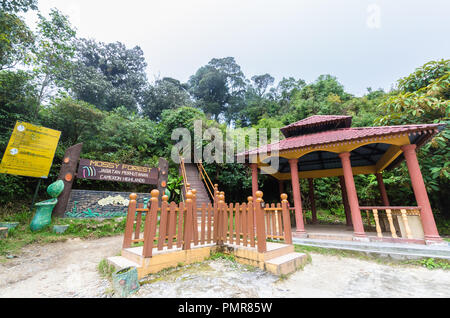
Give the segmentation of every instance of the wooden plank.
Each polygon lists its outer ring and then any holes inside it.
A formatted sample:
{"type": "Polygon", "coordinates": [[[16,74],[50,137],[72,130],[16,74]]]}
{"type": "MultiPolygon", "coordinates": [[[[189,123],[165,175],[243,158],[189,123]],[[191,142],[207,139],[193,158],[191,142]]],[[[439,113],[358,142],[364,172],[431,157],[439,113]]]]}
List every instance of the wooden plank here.
{"type": "Polygon", "coordinates": [[[173,240],[175,232],[176,216],[176,204],[175,202],[171,202],[169,206],[169,214],[168,221],[169,219],[168,226],[168,244],[167,242],[168,249],[171,249],[173,245],[173,240]]]}
{"type": "Polygon", "coordinates": [[[201,233],[200,237],[201,237],[200,241],[202,245],[205,244],[205,235],[206,217],[206,203],[202,203],[201,210],[201,233]]]}
{"type": "Polygon", "coordinates": [[[218,242],[219,228],[219,203],[218,199],[214,201],[213,212],[213,240],[216,244],[218,242]]]}
{"type": "Polygon", "coordinates": [[[214,211],[212,206],[210,202],[207,206],[208,223],[207,228],[207,239],[209,244],[211,243],[213,238],[212,237],[212,233],[211,229],[212,225],[212,219],[213,213],[214,211]]]}
{"type": "MultiPolygon", "coordinates": [[[[158,237],[159,236],[157,248],[158,250],[162,250],[163,246],[165,243],[165,239],[168,232],[167,230],[168,220],[168,202],[163,200],[161,204],[161,213],[160,218],[159,233],[158,237]]],[[[167,195],[163,198],[167,199],[167,195]]]]}
{"type": "Polygon", "coordinates": [[[179,207],[177,211],[178,217],[178,224],[177,243],[177,248],[183,247],[182,246],[184,234],[183,229],[184,215],[185,211],[184,204],[183,202],[180,202],[179,207]]]}
{"type": "Polygon", "coordinates": [[[152,251],[154,243],[154,239],[156,231],[157,216],[158,204],[158,200],[157,196],[153,196],[150,200],[151,205],[150,210],[146,218],[144,228],[144,239],[143,256],[147,258],[152,256],[152,251]]]}
{"type": "Polygon", "coordinates": [[[197,210],[196,195],[193,200],[191,212],[192,216],[192,235],[193,241],[195,246],[198,245],[199,240],[198,227],[198,221],[197,214],[198,208],[197,210]]]}
{"type": "MultiPolygon", "coordinates": [[[[139,238],[140,234],[140,230],[142,219],[142,214],[141,212],[137,212],[136,221],[135,230],[135,234],[134,238],[137,239],[139,238]]],[[[143,207],[143,203],[139,203],[141,204],[138,204],[138,209],[136,211],[143,207]]]]}
{"type": "Polygon", "coordinates": [[[130,194],[130,198],[129,203],[127,215],[125,230],[123,243],[122,247],[125,248],[129,248],[131,245],[135,215],[137,194],[132,193],[134,194],[130,194]]]}
{"type": "Polygon", "coordinates": [[[282,221],[282,210],[281,203],[277,203],[277,226],[278,232],[277,230],[278,235],[283,236],[284,236],[283,226],[282,221]]]}
{"type": "MultiPolygon", "coordinates": [[[[271,230],[272,235],[276,235],[276,226],[275,211],[271,211],[270,213],[271,217],[271,221],[272,231],[271,230]]],[[[275,208],[275,204],[273,203],[272,202],[271,206],[274,210],[275,208]]]]}
{"type": "Polygon", "coordinates": [[[255,237],[255,222],[254,224],[255,216],[254,211],[253,202],[249,202],[247,206],[247,215],[248,213],[249,226],[250,246],[255,247],[255,242],[256,244],[255,237]]]}
{"type": "Polygon", "coordinates": [[[248,228],[248,224],[247,226],[248,220],[248,209],[243,209],[242,212],[241,216],[242,216],[241,220],[241,224],[242,234],[243,245],[246,246],[248,245],[248,232],[247,234],[248,228]]]}
{"type": "Polygon", "coordinates": [[[192,214],[193,206],[192,199],[187,198],[186,203],[186,208],[184,224],[184,239],[183,250],[188,250],[192,247],[190,247],[192,238],[192,225],[193,219],[192,221],[193,212],[192,214]]]}
{"type": "Polygon", "coordinates": [[[245,205],[240,206],[239,202],[238,204],[237,202],[235,209],[236,210],[235,217],[235,224],[236,240],[236,244],[239,245],[240,245],[241,233],[241,229],[240,231],[241,226],[240,222],[241,216],[241,209],[245,209],[245,205]]]}
{"type": "Polygon", "coordinates": [[[233,223],[234,219],[234,214],[233,203],[230,203],[229,208],[229,243],[232,244],[233,244],[234,240],[233,236],[234,234],[234,227],[233,223]]]}

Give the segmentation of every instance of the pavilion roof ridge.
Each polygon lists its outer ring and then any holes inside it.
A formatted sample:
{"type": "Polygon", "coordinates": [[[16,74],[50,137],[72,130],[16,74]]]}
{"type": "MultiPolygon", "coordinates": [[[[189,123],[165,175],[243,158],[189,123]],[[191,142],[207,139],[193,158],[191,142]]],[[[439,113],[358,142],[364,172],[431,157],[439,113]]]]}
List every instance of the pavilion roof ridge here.
{"type": "Polygon", "coordinates": [[[275,142],[252,149],[239,154],[237,155],[246,155],[258,153],[266,148],[268,152],[278,149],[279,151],[297,148],[301,148],[321,145],[329,143],[344,142],[364,138],[368,138],[393,134],[406,133],[414,133],[415,129],[421,131],[431,129],[433,130],[442,128],[447,124],[443,123],[435,123],[431,124],[413,124],[403,125],[383,126],[361,127],[335,128],[337,129],[321,131],[300,135],[289,136],[277,142],[275,142]],[[370,131],[374,132],[375,136],[371,134],[370,131]]]}

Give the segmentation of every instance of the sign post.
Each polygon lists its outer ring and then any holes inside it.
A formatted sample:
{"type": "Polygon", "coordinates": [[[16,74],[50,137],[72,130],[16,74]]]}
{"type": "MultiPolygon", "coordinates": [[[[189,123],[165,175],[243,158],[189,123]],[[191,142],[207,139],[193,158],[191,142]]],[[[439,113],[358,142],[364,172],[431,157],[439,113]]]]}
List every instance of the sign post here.
{"type": "Polygon", "coordinates": [[[15,126],[4,154],[0,166],[0,173],[41,178],[47,178],[50,170],[61,133],[60,131],[34,125],[24,122],[17,122],[15,126]]]}
{"type": "Polygon", "coordinates": [[[60,131],[55,130],[23,122],[17,121],[4,154],[0,166],[0,173],[39,178],[35,192],[32,201],[30,209],[32,209],[37,197],[39,188],[41,183],[41,179],[47,178],[50,170],[61,133],[60,131]]]}

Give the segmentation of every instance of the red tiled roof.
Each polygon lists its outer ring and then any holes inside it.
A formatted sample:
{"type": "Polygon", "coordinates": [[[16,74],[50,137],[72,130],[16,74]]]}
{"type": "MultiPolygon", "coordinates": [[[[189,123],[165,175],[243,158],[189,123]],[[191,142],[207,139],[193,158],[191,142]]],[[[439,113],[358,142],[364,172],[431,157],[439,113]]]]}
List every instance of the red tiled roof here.
{"type": "Polygon", "coordinates": [[[349,116],[327,115],[314,115],[293,123],[281,128],[282,129],[286,129],[294,127],[306,126],[319,124],[323,123],[327,123],[332,121],[336,121],[351,120],[353,116],[349,116]]]}
{"type": "Polygon", "coordinates": [[[261,152],[270,152],[272,147],[278,145],[278,149],[279,151],[306,147],[346,141],[357,140],[362,138],[366,138],[384,136],[400,133],[406,133],[430,131],[432,135],[437,133],[437,129],[443,124],[421,124],[419,125],[382,126],[374,127],[366,127],[344,128],[319,132],[310,134],[289,137],[276,143],[261,147],[257,149],[246,151],[244,155],[255,154],[261,152]]]}

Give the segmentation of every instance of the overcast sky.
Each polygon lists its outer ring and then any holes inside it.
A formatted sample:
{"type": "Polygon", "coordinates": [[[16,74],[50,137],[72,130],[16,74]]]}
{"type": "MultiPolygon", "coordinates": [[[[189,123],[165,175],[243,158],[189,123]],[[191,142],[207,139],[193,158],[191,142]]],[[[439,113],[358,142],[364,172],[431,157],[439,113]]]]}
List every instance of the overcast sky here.
{"type": "Polygon", "coordinates": [[[138,45],[143,49],[148,66],[148,78],[152,81],[157,75],[172,77],[184,82],[201,66],[207,64],[211,58],[233,56],[247,77],[267,73],[275,77],[276,81],[290,76],[312,82],[321,74],[331,74],[337,77],[348,92],[359,96],[365,93],[367,87],[389,89],[399,78],[407,75],[429,60],[450,57],[450,0],[429,0],[425,1],[403,0],[235,0],[39,0],[39,8],[45,15],[54,6],[70,17],[71,22],[77,29],[77,37],[89,37],[104,42],[120,41],[129,47],[138,45]]]}

